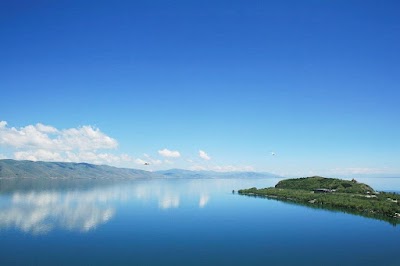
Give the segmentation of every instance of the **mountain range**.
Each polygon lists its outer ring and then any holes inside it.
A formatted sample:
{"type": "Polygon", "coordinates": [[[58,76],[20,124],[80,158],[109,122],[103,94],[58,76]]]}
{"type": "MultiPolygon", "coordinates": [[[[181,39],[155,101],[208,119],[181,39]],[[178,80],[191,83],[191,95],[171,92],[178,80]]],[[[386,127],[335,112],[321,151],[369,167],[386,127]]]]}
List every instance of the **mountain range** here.
{"type": "Polygon", "coordinates": [[[167,178],[276,178],[281,176],[265,172],[225,172],[207,171],[201,170],[203,171],[195,171],[179,169],[171,169],[169,170],[157,171],[156,173],[161,175],[167,178]]]}
{"type": "Polygon", "coordinates": [[[54,162],[49,162],[21,160],[4,159],[0,161],[0,178],[42,178],[65,179],[120,179],[143,178],[224,178],[273,178],[278,176],[270,173],[248,172],[226,172],[204,171],[194,171],[179,169],[173,169],[153,172],[135,169],[125,168],[119,168],[106,165],[97,165],[86,163],[54,162]]]}

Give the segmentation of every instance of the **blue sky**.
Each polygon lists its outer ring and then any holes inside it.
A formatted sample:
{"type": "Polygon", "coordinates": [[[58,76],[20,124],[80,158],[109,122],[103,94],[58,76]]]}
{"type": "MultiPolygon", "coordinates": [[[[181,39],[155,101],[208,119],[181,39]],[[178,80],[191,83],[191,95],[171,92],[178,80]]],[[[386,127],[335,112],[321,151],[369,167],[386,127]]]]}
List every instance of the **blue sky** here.
{"type": "Polygon", "coordinates": [[[5,158],[86,161],[153,170],[170,168],[267,171],[287,175],[327,174],[334,175],[359,174],[400,174],[400,88],[400,21],[398,1],[116,1],[61,1],[3,1],[0,5],[0,34],[1,38],[0,83],[1,94],[0,121],[6,121],[0,129],[0,157],[5,158]],[[203,159],[199,155],[200,149],[212,158],[203,159]],[[78,143],[94,144],[81,148],[78,143]],[[142,161],[151,162],[149,167],[143,166],[142,161]],[[164,148],[173,153],[163,153],[164,148]],[[174,151],[180,155],[172,157],[174,151]]]}

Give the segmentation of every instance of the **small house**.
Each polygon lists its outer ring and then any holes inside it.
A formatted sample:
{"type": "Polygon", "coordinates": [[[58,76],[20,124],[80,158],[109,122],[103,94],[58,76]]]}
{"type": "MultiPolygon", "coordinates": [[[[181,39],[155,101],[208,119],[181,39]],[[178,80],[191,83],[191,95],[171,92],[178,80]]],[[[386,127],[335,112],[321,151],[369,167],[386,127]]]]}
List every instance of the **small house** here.
{"type": "Polygon", "coordinates": [[[313,190],[315,194],[316,193],[329,193],[334,192],[332,190],[323,188],[318,188],[320,189],[315,189],[313,190]]]}

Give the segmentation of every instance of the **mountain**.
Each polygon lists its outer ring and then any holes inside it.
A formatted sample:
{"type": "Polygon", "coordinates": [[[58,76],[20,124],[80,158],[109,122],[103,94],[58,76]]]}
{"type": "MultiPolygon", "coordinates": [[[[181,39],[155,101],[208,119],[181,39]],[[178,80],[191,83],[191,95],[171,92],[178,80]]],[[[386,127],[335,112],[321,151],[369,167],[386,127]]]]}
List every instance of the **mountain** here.
{"type": "Polygon", "coordinates": [[[154,173],[156,173],[163,176],[167,178],[224,178],[276,178],[280,176],[274,174],[263,172],[227,172],[205,171],[195,171],[179,169],[171,169],[169,170],[158,171],[154,173]]]}
{"type": "Polygon", "coordinates": [[[129,178],[149,178],[157,176],[150,172],[141,170],[124,168],[120,168],[104,165],[96,165],[85,163],[54,162],[42,162],[40,161],[36,162],[24,160],[19,161],[17,160],[6,159],[4,160],[0,160],[0,178],[77,178],[98,179],[129,178]]]}
{"type": "Polygon", "coordinates": [[[133,178],[187,178],[191,179],[198,178],[272,178],[280,176],[268,173],[248,172],[226,172],[204,171],[194,171],[179,169],[174,169],[152,172],[141,170],[126,168],[120,168],[104,165],[97,165],[85,163],[55,162],[50,162],[19,160],[4,159],[0,161],[0,178],[47,178],[70,179],[110,179],[133,178]]]}

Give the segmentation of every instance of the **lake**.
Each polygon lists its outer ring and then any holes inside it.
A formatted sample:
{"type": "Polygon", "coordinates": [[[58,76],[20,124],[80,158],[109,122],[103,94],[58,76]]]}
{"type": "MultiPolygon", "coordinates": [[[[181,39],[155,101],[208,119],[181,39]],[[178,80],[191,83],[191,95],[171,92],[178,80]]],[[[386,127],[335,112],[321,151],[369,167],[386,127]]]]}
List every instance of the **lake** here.
{"type": "MultiPolygon", "coordinates": [[[[219,265],[396,265],[400,265],[399,249],[400,245],[400,226],[394,226],[387,222],[344,213],[318,209],[267,199],[242,196],[231,192],[241,188],[274,186],[280,179],[149,179],[119,181],[103,180],[0,180],[0,265],[219,265]]],[[[367,183],[377,190],[400,191],[400,178],[359,178],[358,181],[367,183]]]]}

